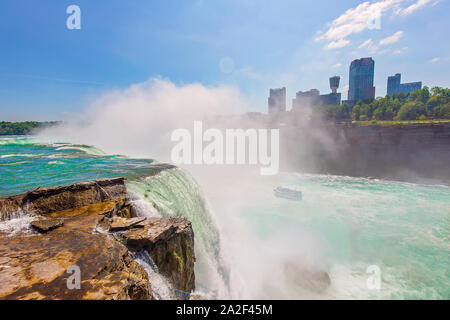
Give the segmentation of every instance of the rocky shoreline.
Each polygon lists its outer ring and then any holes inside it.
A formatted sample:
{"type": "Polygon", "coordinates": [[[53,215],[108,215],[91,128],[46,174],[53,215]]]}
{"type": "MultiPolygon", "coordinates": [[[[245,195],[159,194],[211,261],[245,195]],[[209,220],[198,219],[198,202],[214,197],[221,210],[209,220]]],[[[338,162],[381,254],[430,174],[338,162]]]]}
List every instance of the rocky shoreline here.
{"type": "Polygon", "coordinates": [[[149,267],[166,279],[173,294],[173,298],[186,299],[195,287],[194,265],[195,261],[193,228],[189,220],[176,218],[152,218],[138,217],[128,196],[124,178],[112,178],[78,183],[68,186],[36,189],[21,195],[0,199],[0,221],[6,221],[25,216],[32,218],[26,231],[12,234],[0,231],[0,299],[157,299],[148,272],[136,257],[144,255],[149,259],[149,267]]]}

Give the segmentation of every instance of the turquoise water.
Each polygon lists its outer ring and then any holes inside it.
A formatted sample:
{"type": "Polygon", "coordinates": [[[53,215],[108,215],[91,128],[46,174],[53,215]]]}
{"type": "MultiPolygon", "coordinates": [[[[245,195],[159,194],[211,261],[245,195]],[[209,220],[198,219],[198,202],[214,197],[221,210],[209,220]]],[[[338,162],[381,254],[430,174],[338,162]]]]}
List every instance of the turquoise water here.
{"type": "Polygon", "coordinates": [[[83,145],[73,145],[65,143],[39,143],[35,138],[21,137],[11,137],[9,138],[0,138],[0,196],[7,196],[21,193],[40,186],[54,186],[68,184],[83,180],[88,180],[112,177],[124,175],[129,178],[136,178],[144,175],[154,168],[152,160],[130,159],[122,156],[106,155],[99,149],[83,145]]]}
{"type": "MultiPolygon", "coordinates": [[[[218,231],[209,214],[206,203],[199,188],[193,178],[183,170],[177,168],[161,170],[162,165],[152,160],[144,159],[133,159],[120,155],[107,155],[101,150],[92,146],[47,142],[31,137],[9,137],[0,139],[0,197],[9,196],[22,193],[35,188],[71,184],[80,181],[122,176],[127,178],[127,187],[140,210],[142,215],[152,216],[156,215],[166,217],[185,217],[191,221],[195,230],[195,248],[197,255],[197,287],[201,289],[207,283],[215,282],[215,286],[206,285],[206,289],[211,297],[217,297],[220,290],[216,286],[223,288],[226,271],[218,262],[220,248],[218,231]],[[148,204],[143,206],[143,200],[148,204]]],[[[225,294],[222,289],[221,296],[225,294]]]]}
{"type": "Polygon", "coordinates": [[[192,177],[182,169],[171,169],[160,172],[157,161],[142,159],[132,159],[118,155],[106,155],[98,148],[82,145],[43,142],[31,137],[0,138],[0,196],[14,195],[41,186],[65,185],[79,181],[119,176],[126,176],[128,188],[134,199],[147,204],[161,216],[185,217],[193,222],[197,258],[196,269],[197,288],[209,297],[254,298],[316,298],[345,299],[349,298],[426,299],[450,299],[450,190],[449,186],[425,185],[347,177],[285,173],[256,184],[251,196],[233,200],[233,208],[224,215],[220,209],[212,215],[200,188],[192,177]],[[289,279],[283,280],[283,260],[295,257],[308,260],[312,255],[314,264],[327,271],[331,279],[331,287],[321,294],[310,294],[299,288],[289,279]],[[301,190],[304,199],[298,202],[273,197],[273,188],[281,185],[301,190]],[[381,287],[375,290],[367,288],[368,266],[375,266],[380,269],[381,287]],[[225,248],[227,259],[223,258],[221,250],[225,248]]]}
{"type": "MultiPolygon", "coordinates": [[[[274,198],[270,201],[264,201],[265,194],[259,195],[261,201],[256,200],[241,209],[240,214],[259,239],[265,239],[266,244],[286,236],[286,233],[292,233],[291,242],[303,233],[324,256],[319,258],[321,264],[329,273],[333,283],[324,298],[372,298],[395,299],[450,299],[450,188],[446,186],[433,186],[357,178],[320,175],[294,174],[282,174],[275,183],[303,191],[303,201],[289,201],[274,198]],[[380,269],[381,285],[380,290],[368,290],[366,283],[369,276],[367,268],[374,265],[380,269]]],[[[307,249],[301,249],[300,254],[310,253],[307,249]]],[[[282,251],[284,245],[279,245],[278,249],[282,251]]],[[[301,239],[296,245],[301,246],[301,239]]],[[[289,250],[296,250],[295,246],[289,250]]]]}

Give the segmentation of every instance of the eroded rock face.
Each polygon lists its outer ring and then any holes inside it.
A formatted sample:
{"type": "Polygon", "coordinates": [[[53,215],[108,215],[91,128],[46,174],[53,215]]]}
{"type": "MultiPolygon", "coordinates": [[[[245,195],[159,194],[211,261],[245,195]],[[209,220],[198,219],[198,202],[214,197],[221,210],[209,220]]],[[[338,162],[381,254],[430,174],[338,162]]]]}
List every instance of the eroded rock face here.
{"type": "Polygon", "coordinates": [[[27,198],[29,212],[37,217],[32,223],[34,231],[15,235],[0,234],[0,299],[152,299],[153,295],[146,270],[133,259],[134,255],[130,250],[144,249],[148,251],[161,273],[167,277],[176,289],[191,292],[194,288],[194,268],[193,232],[190,222],[184,219],[146,219],[142,217],[132,217],[134,211],[127,197],[124,179],[112,179],[93,183],[80,183],[72,186],[41,189],[23,195],[0,200],[0,211],[12,210],[11,199],[16,199],[19,206],[27,198]],[[79,269],[80,281],[77,287],[75,276],[79,269]]]}
{"type": "Polygon", "coordinates": [[[149,218],[142,224],[143,228],[139,228],[133,229],[122,234],[122,236],[129,248],[135,250],[145,250],[150,254],[160,273],[166,277],[172,284],[175,290],[179,290],[187,292],[193,291],[195,284],[194,264],[195,260],[194,249],[194,235],[191,223],[185,219],[177,219],[149,218]]]}
{"type": "Polygon", "coordinates": [[[114,200],[123,202],[127,197],[126,186],[124,182],[124,178],[115,178],[111,179],[103,179],[94,181],[80,182],[69,186],[65,186],[49,188],[38,188],[21,195],[0,199],[0,220],[6,219],[19,210],[32,214],[47,214],[58,211],[78,208],[92,204],[114,200]]]}
{"type": "Polygon", "coordinates": [[[434,179],[446,184],[450,184],[450,170],[448,170],[448,160],[450,156],[450,123],[422,123],[402,125],[389,125],[375,124],[368,126],[363,126],[356,124],[338,125],[333,123],[317,124],[317,130],[308,130],[304,127],[290,124],[282,128],[280,135],[286,138],[280,141],[280,153],[286,152],[291,155],[283,165],[286,171],[302,171],[316,173],[356,176],[368,176],[414,182],[420,182],[424,179],[434,179]],[[301,141],[303,148],[297,148],[299,141],[301,141]]]}

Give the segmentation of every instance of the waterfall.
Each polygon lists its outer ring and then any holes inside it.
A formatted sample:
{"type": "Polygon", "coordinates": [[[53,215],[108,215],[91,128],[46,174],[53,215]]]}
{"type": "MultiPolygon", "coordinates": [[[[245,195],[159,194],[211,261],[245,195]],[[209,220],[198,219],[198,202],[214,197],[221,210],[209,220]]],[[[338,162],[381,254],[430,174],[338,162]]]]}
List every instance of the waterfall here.
{"type": "Polygon", "coordinates": [[[143,250],[135,254],[134,258],[145,270],[148,276],[154,300],[172,300],[176,298],[170,284],[165,277],[158,273],[158,269],[148,252],[143,250]]]}
{"type": "Polygon", "coordinates": [[[200,188],[194,179],[185,171],[179,167],[162,171],[156,175],[128,181],[127,186],[130,193],[138,204],[137,209],[138,215],[152,217],[156,211],[163,217],[175,217],[188,219],[193,224],[196,259],[195,270],[196,276],[196,293],[200,292],[206,298],[226,298],[228,294],[228,272],[221,256],[219,232],[200,188]]]}

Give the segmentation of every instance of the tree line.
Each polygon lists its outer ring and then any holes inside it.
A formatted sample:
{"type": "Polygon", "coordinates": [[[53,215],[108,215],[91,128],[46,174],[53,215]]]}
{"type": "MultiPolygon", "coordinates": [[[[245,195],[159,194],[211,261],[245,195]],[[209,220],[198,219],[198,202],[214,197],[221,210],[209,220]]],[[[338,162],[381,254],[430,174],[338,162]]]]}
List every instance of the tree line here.
{"type": "Polygon", "coordinates": [[[339,105],[328,105],[320,107],[320,111],[324,113],[327,118],[331,118],[337,120],[353,120],[358,121],[381,120],[397,121],[408,120],[422,120],[445,119],[450,119],[450,88],[433,87],[431,90],[425,86],[423,88],[406,94],[402,93],[384,97],[379,97],[371,101],[358,101],[352,108],[346,101],[339,105]]]}
{"type": "Polygon", "coordinates": [[[35,121],[17,122],[12,122],[0,121],[0,135],[25,135],[29,134],[34,130],[44,128],[55,125],[59,123],[58,121],[54,121],[40,122],[35,121]]]}

